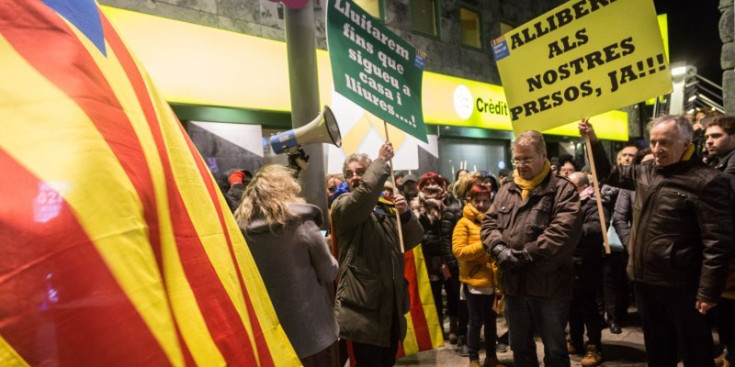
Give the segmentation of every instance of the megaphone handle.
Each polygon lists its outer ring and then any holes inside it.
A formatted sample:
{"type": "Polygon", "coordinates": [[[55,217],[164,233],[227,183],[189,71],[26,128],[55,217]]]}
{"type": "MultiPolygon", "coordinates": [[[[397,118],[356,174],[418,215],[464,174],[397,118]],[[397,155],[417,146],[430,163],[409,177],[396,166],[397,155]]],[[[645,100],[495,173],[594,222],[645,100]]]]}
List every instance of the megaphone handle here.
{"type": "MultiPolygon", "coordinates": [[[[405,253],[404,243],[402,233],[402,226],[401,222],[400,213],[395,209],[396,220],[399,240],[401,253],[405,253]]],[[[391,180],[395,188],[398,188],[395,182],[395,178],[392,161],[392,157],[389,163],[391,176],[391,180]]],[[[386,139],[387,142],[390,142],[388,131],[388,124],[384,119],[384,124],[386,139]]],[[[411,205],[408,202],[407,205],[411,205]]]]}

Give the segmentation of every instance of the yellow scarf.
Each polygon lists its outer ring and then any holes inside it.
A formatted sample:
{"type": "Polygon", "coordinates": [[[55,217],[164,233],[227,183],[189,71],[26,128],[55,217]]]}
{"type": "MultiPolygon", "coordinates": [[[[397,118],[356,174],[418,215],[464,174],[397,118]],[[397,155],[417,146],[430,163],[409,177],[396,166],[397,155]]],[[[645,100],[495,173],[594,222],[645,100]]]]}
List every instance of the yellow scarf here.
{"type": "Polygon", "coordinates": [[[547,158],[544,167],[541,173],[529,180],[521,178],[516,168],[514,175],[514,182],[522,189],[521,195],[523,200],[525,200],[533,189],[537,187],[544,179],[550,171],[550,163],[547,158]]]}
{"type": "Polygon", "coordinates": [[[695,151],[695,146],[694,144],[690,144],[687,149],[684,153],[681,159],[683,161],[689,161],[693,155],[695,151]]]}

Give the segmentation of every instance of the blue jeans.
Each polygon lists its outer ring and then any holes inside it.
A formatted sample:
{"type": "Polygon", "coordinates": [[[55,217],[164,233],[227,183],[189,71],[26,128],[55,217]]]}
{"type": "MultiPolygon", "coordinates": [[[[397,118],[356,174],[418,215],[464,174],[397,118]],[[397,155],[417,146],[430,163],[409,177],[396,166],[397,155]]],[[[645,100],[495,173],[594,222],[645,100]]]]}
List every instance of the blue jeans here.
{"type": "Polygon", "coordinates": [[[511,349],[513,350],[514,362],[514,367],[535,367],[539,366],[534,339],[534,331],[540,335],[544,346],[544,367],[570,367],[570,362],[568,352],[566,347],[565,330],[569,315],[569,302],[565,301],[544,300],[535,298],[511,296],[506,296],[505,310],[509,328],[511,349]]]}

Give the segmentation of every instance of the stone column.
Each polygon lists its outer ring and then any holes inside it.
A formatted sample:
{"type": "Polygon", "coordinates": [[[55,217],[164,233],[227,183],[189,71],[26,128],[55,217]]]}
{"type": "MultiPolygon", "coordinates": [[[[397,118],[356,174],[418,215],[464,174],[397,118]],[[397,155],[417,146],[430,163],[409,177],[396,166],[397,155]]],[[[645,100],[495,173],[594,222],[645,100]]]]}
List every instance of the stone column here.
{"type": "Polygon", "coordinates": [[[719,32],[722,43],[721,60],[721,66],[723,70],[722,84],[723,92],[723,102],[725,110],[728,115],[735,115],[735,45],[734,41],[735,23],[735,17],[734,0],[720,0],[719,8],[721,13],[721,17],[719,23],[719,32]]]}

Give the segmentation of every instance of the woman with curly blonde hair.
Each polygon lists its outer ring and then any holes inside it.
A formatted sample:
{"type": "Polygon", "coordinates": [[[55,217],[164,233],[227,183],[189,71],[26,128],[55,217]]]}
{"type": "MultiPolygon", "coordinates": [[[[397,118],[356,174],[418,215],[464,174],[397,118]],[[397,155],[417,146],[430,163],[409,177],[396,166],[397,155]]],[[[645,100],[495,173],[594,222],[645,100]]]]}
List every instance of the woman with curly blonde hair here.
{"type": "Polygon", "coordinates": [[[235,218],[244,234],[249,248],[264,282],[277,315],[285,332],[304,366],[336,366],[332,351],[336,346],[338,328],[334,312],[334,307],[326,286],[335,279],[338,269],[337,262],[330,253],[318,226],[323,222],[320,209],[298,197],[301,187],[293,176],[293,170],[281,165],[269,165],[262,167],[245,190],[242,202],[235,212],[235,218]]]}

